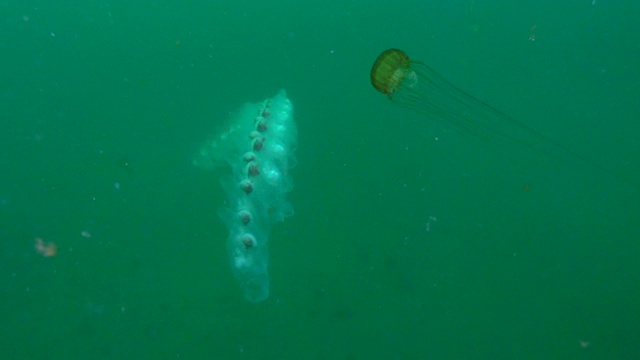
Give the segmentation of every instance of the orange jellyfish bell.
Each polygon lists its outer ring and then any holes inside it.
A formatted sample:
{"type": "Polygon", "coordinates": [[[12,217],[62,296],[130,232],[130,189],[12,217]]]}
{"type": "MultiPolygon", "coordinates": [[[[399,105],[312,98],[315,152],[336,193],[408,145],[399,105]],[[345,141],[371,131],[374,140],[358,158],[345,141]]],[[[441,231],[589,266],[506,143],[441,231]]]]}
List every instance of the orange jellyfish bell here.
{"type": "Polygon", "coordinates": [[[401,50],[392,48],[385,51],[380,54],[373,65],[370,76],[372,85],[380,92],[386,94],[390,97],[396,92],[407,76],[410,76],[413,72],[411,69],[411,61],[406,53],[401,50]]]}

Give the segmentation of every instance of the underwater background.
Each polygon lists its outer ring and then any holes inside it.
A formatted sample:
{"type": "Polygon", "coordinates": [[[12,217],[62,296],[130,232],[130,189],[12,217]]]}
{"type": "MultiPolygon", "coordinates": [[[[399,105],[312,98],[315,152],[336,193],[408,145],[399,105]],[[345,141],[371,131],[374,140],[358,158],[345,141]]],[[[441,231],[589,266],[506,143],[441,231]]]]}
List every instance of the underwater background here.
{"type": "Polygon", "coordinates": [[[10,359],[640,359],[640,69],[640,2],[628,0],[506,1],[137,1],[0,1],[0,358],[10,359]],[[225,245],[228,231],[216,212],[226,202],[217,171],[206,172],[192,164],[199,147],[246,102],[259,102],[283,88],[293,103],[298,130],[297,164],[291,171],[296,186],[288,196],[296,215],[273,227],[269,241],[271,296],[261,303],[246,302],[232,274],[225,245]],[[430,66],[460,88],[602,167],[578,164],[461,132],[444,122],[398,106],[370,86],[369,71],[379,53],[394,46],[430,66]]]}

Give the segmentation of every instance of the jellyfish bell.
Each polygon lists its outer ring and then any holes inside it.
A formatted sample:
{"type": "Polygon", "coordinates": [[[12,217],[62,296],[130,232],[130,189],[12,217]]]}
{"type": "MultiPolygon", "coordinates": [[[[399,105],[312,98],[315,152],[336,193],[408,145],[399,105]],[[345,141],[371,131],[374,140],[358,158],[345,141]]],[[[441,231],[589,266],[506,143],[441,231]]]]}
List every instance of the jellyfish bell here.
{"type": "Polygon", "coordinates": [[[411,109],[431,119],[437,120],[447,125],[453,125],[460,133],[482,141],[487,147],[510,155],[521,154],[523,149],[533,149],[535,154],[542,154],[560,161],[570,163],[580,163],[594,169],[602,170],[615,177],[628,183],[637,184],[592,160],[572,151],[568,148],[525,124],[514,119],[486,103],[467,93],[448,81],[427,65],[410,58],[404,51],[393,48],[382,52],[373,64],[370,75],[371,83],[376,90],[385,95],[395,104],[411,109]]]}
{"type": "MultiPolygon", "coordinates": [[[[380,92],[387,95],[392,100],[393,95],[404,81],[410,79],[416,79],[415,71],[411,69],[411,61],[404,51],[397,49],[388,49],[379,55],[374,64],[371,71],[371,84],[380,92]]],[[[416,82],[412,81],[410,87],[416,82]]]]}

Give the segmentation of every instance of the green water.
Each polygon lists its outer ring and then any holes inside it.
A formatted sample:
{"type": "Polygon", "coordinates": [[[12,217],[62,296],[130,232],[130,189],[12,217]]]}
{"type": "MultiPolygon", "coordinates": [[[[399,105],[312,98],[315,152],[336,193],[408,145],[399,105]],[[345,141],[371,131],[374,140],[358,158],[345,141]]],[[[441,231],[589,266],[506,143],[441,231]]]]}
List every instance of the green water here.
{"type": "Polygon", "coordinates": [[[639,66],[640,3],[628,0],[534,1],[398,1],[256,2],[236,1],[127,2],[3,1],[0,8],[0,359],[634,359],[640,357],[640,197],[639,193],[640,111],[639,66]],[[289,197],[296,214],[273,228],[270,240],[271,296],[258,304],[245,302],[230,270],[225,247],[227,230],[215,213],[226,199],[216,174],[194,167],[191,162],[200,145],[245,101],[256,102],[284,88],[294,104],[299,134],[294,190],[289,197]],[[452,83],[610,171],[537,156],[526,149],[498,147],[422,115],[393,105],[369,84],[369,70],[378,53],[392,46],[430,65],[452,83]],[[35,250],[36,238],[58,245],[55,256],[45,257],[35,250]]]}

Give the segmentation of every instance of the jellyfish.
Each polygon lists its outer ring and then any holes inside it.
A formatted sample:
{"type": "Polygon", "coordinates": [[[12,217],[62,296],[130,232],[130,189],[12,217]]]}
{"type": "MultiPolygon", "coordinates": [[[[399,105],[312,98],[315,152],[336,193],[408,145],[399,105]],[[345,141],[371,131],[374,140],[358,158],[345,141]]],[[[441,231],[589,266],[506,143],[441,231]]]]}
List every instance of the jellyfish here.
{"type": "Polygon", "coordinates": [[[571,162],[577,160],[592,167],[603,170],[602,166],[568,148],[525,124],[518,121],[455,86],[424,63],[411,59],[404,51],[397,49],[388,49],[381,53],[376,60],[371,70],[371,82],[374,88],[385,95],[393,102],[416,111],[427,117],[453,124],[455,128],[464,134],[479,138],[491,147],[497,146],[502,151],[505,145],[519,144],[551,157],[571,162]]]}

